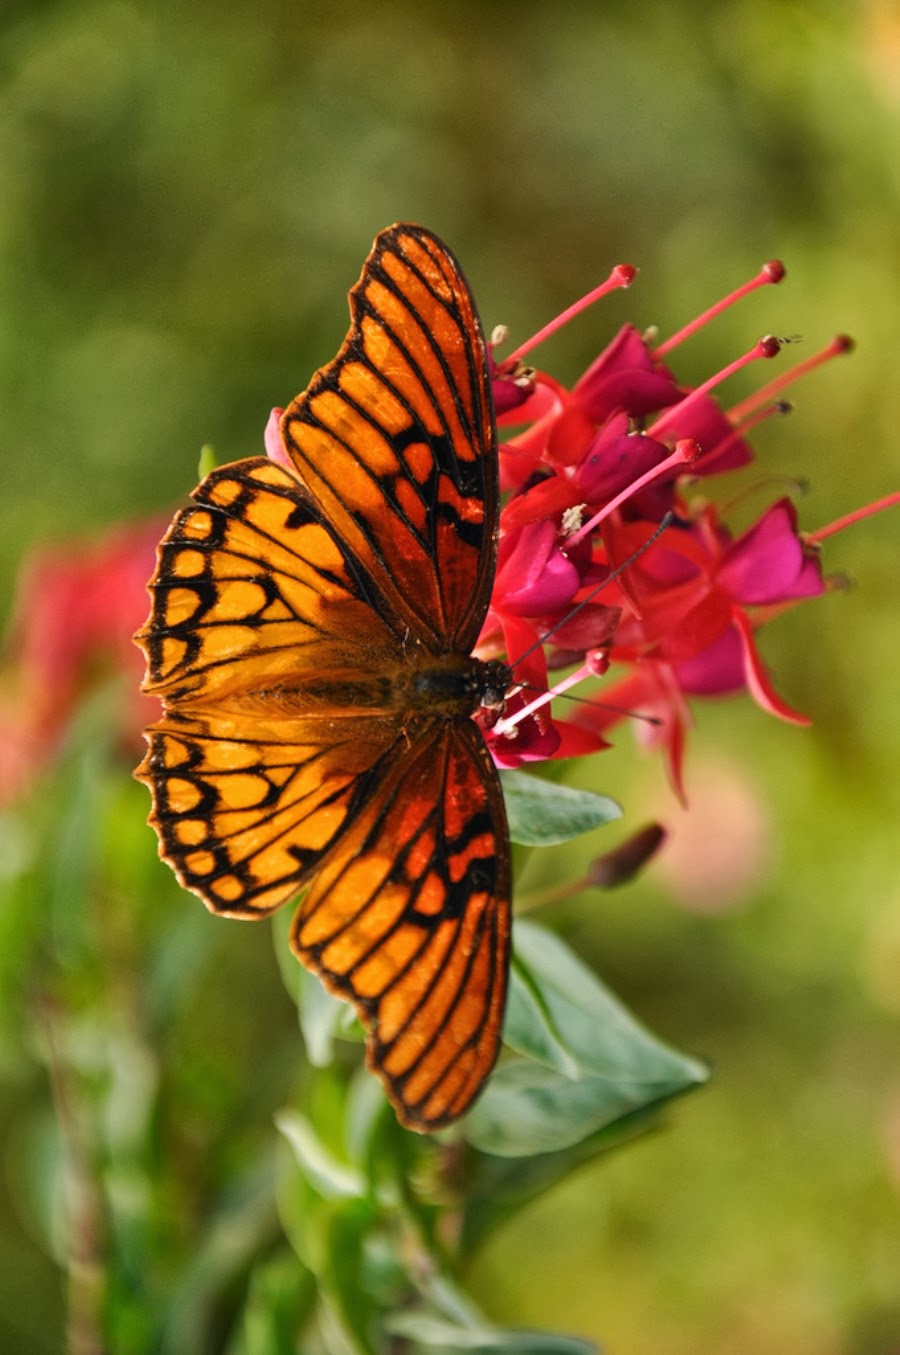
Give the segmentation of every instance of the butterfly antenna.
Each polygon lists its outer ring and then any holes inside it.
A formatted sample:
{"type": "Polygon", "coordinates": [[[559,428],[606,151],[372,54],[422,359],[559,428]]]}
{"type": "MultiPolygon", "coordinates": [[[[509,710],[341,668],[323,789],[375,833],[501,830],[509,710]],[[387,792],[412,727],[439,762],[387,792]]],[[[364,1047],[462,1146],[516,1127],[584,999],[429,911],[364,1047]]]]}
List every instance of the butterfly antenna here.
{"type": "Polygon", "coordinates": [[[601,592],[627,569],[648,549],[656,542],[663,533],[675,521],[675,515],[671,510],[666,513],[653,533],[621,564],[593,589],[563,617],[559,620],[510,664],[513,669],[539,648],[558,630],[565,625],[601,592]]]}
{"type": "MultiPolygon", "coordinates": [[[[563,691],[555,694],[555,699],[571,701],[577,704],[583,704],[595,708],[599,707],[656,726],[660,726],[664,723],[661,718],[637,711],[608,702],[600,702],[593,698],[585,698],[576,696],[568,692],[563,691]]],[[[527,691],[540,695],[544,695],[544,689],[525,683],[516,683],[515,691],[527,691]]]]}

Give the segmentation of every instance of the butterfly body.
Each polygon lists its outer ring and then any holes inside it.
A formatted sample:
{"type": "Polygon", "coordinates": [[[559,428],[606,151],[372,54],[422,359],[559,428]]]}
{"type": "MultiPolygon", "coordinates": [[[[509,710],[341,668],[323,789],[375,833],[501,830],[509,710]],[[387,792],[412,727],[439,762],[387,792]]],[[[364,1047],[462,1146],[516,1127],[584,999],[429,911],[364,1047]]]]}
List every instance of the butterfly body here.
{"type": "Polygon", "coordinates": [[[481,328],[468,287],[447,247],[419,226],[395,226],[379,235],[351,297],[352,328],[340,353],[284,412],[280,459],[253,458],[216,469],[195,489],[193,506],[177,514],[160,547],[150,619],[137,638],[147,656],[146,690],[162,698],[166,714],[146,732],[150,748],[137,774],[150,785],[161,854],[183,882],[217,912],[240,917],[263,916],[305,888],[293,925],[292,948],[332,991],[352,1002],[368,1034],[367,1057],[404,1123],[418,1130],[433,1130],[462,1114],[480,1090],[498,1052],[509,958],[509,848],[502,791],[482,730],[501,707],[512,676],[504,664],[471,657],[486,614],[495,565],[498,509],[497,466],[489,375],[481,328]]]}

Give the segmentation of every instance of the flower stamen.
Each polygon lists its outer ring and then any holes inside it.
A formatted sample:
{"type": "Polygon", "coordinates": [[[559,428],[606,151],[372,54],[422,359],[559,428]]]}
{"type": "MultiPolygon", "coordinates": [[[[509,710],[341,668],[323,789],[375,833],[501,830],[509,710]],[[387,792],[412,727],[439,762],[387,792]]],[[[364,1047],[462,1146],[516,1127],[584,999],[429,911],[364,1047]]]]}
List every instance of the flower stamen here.
{"type": "Polygon", "coordinates": [[[657,360],[661,358],[694,334],[725,310],[761,286],[779,283],[786,274],[786,269],[780,260],[774,259],[767,262],[757,275],[714,304],[699,316],[654,349],[654,355],[657,360]]]}
{"type": "Polygon", "coordinates": [[[827,538],[864,519],[886,509],[900,505],[900,491],[896,491],[884,497],[860,508],[812,532],[804,533],[804,538],[808,544],[817,545],[827,538]]]}
{"type": "Polygon", "coordinates": [[[492,728],[491,735],[506,738],[515,727],[549,702],[586,678],[594,675],[590,664],[585,663],[567,677],[562,679],[551,688],[543,692],[532,701],[510,715],[502,717],[492,728]]]}
{"type": "Polygon", "coordinates": [[[787,387],[795,382],[810,371],[837,356],[852,351],[854,344],[850,337],[842,334],[835,337],[827,346],[780,374],[764,386],[728,411],[728,419],[734,423],[740,422],[761,405],[771,400],[787,387]]]}
{"type": "Polygon", "coordinates": [[[676,467],[692,462],[700,456],[700,448],[693,439],[685,438],[678,441],[672,453],[665,459],[633,481],[567,538],[565,543],[567,547],[575,546],[583,537],[594,532],[599,524],[616,510],[625,501],[654,480],[659,478],[676,467]]]}
{"type": "Polygon", "coordinates": [[[780,352],[781,345],[778,339],[771,335],[767,335],[758,340],[751,349],[694,389],[681,401],[670,406],[647,431],[649,436],[659,440],[666,425],[678,419],[681,423],[685,413],[693,403],[697,403],[713,389],[752,361],[762,358],[771,359],[780,352]]]}
{"type": "Polygon", "coordinates": [[[516,360],[532,350],[600,298],[614,290],[629,287],[638,270],[630,264],[619,264],[614,267],[605,281],[570,306],[509,355],[508,361],[516,360]]]}

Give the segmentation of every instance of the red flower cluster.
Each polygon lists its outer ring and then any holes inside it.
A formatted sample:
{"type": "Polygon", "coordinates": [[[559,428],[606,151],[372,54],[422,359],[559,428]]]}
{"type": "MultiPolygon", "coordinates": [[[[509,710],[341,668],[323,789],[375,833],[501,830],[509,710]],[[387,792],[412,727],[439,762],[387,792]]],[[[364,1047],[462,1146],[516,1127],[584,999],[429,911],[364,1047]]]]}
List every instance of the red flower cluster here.
{"type": "MultiPolygon", "coordinates": [[[[521,357],[549,332],[606,291],[630,284],[635,270],[620,265],[605,283],[509,358],[495,365],[494,386],[499,426],[517,429],[500,447],[501,481],[509,496],[501,516],[501,542],[492,606],[478,646],[480,654],[507,654],[522,687],[489,734],[495,759],[501,765],[588,752],[603,747],[605,731],[631,712],[648,718],[640,726],[648,742],[663,747],[672,784],[682,795],[684,741],[690,718],[688,698],[747,690],[764,709],[788,721],[809,723],[776,694],[757,649],[755,631],[774,613],[826,590],[816,543],[831,529],[805,536],[798,530],[796,509],[788,498],[780,498],[737,538],[707,501],[688,497],[688,488],[707,476],[743,466],[753,459],[746,432],[763,418],[789,408],[779,397],[786,384],[852,345],[842,336],[729,412],[710,393],[724,379],[753,360],[776,357],[782,344],[769,336],[697,389],[684,388],[663,360],[679,342],[756,287],[781,281],[785,268],[773,260],[755,277],[662,345],[626,325],[571,389],[522,364],[521,357]],[[550,718],[548,700],[588,677],[602,676],[613,663],[623,670],[618,679],[582,698],[569,719],[550,718]],[[551,684],[548,674],[560,670],[568,674],[551,684]]],[[[846,520],[899,501],[893,495],[846,520]]]]}

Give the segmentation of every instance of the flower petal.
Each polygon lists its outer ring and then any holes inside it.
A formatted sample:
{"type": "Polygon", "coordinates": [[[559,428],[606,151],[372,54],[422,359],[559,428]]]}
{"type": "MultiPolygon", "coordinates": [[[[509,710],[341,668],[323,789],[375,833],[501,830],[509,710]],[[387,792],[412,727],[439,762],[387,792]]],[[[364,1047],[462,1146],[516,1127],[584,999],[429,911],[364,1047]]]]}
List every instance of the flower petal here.
{"type": "Polygon", "coordinates": [[[783,498],[767,510],[761,519],[726,549],[719,571],[719,580],[735,600],[745,605],[769,604],[820,595],[825,589],[817,554],[810,554],[798,535],[796,508],[789,499],[783,498]]]}
{"type": "Polygon", "coordinates": [[[756,702],[765,711],[785,721],[803,726],[809,726],[812,722],[809,717],[793,709],[776,693],[756,647],[752,626],[747,616],[738,608],[734,609],[734,620],[743,646],[744,670],[748,689],[756,702]]]}

